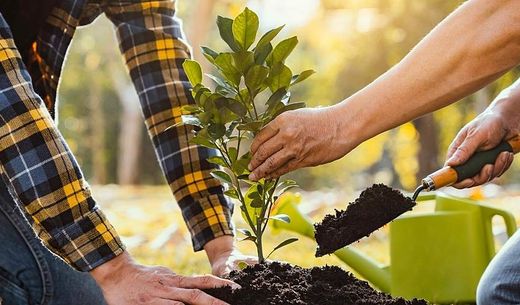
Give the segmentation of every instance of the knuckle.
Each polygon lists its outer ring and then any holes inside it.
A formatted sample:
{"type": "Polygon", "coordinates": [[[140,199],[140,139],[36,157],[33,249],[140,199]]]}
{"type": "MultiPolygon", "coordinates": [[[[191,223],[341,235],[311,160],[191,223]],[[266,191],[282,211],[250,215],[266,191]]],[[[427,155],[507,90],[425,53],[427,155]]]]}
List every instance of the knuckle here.
{"type": "Polygon", "coordinates": [[[201,284],[205,286],[209,285],[213,280],[213,277],[209,275],[205,275],[206,276],[202,276],[200,279],[201,284]]]}
{"type": "Polygon", "coordinates": [[[187,281],[188,283],[188,278],[183,276],[179,276],[178,279],[178,284],[180,287],[184,287],[188,284],[187,281]]]}
{"type": "Polygon", "coordinates": [[[182,277],[183,276],[175,275],[171,277],[171,282],[173,286],[175,286],[179,287],[181,283],[182,277]]]}
{"type": "Polygon", "coordinates": [[[266,159],[266,163],[267,167],[266,170],[273,169],[276,163],[276,159],[275,161],[274,157],[270,157],[266,159]]]}
{"type": "Polygon", "coordinates": [[[203,294],[203,292],[201,290],[197,289],[192,289],[189,293],[189,299],[191,302],[195,302],[199,301],[203,294]]]}

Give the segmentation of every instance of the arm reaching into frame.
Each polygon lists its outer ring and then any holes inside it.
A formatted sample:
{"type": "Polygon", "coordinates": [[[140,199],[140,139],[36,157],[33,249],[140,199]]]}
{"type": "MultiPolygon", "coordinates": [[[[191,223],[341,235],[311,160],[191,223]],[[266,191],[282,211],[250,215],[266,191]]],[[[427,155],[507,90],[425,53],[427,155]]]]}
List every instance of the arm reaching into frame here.
{"type": "Polygon", "coordinates": [[[253,159],[250,164],[251,179],[255,180],[265,177],[276,177],[298,168],[319,165],[339,159],[363,142],[378,134],[423,115],[446,106],[478,90],[495,80],[520,63],[520,17],[517,13],[520,9],[520,2],[513,0],[490,1],[482,0],[470,0],[462,5],[443,21],[418,44],[402,61],[366,87],[344,101],[331,107],[316,109],[305,109],[284,113],[264,128],[257,136],[252,146],[253,159]]]}

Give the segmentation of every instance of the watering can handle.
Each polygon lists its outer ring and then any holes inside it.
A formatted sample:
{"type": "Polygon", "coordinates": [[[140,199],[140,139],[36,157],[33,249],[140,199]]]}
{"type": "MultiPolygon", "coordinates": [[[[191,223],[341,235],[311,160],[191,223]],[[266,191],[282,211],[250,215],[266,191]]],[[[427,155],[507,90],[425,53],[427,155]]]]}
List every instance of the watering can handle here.
{"type": "Polygon", "coordinates": [[[491,225],[492,219],[495,216],[501,216],[504,220],[506,226],[506,230],[509,237],[512,237],[515,232],[516,232],[517,228],[516,220],[515,220],[514,216],[510,212],[486,206],[485,206],[483,210],[484,216],[491,225]]]}

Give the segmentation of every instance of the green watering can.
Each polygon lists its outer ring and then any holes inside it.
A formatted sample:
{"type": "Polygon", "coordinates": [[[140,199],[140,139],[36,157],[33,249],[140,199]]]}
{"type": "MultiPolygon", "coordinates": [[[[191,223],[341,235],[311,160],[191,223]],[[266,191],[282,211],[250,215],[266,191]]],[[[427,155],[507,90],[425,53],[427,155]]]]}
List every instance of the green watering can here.
{"type": "MultiPolygon", "coordinates": [[[[504,219],[509,237],[517,230],[514,216],[510,213],[472,200],[453,197],[442,193],[420,197],[417,201],[435,200],[435,212],[406,214],[393,221],[390,225],[390,250],[391,264],[386,266],[368,257],[359,250],[348,247],[343,248],[334,253],[340,259],[382,291],[406,298],[422,298],[434,303],[474,302],[479,280],[486,267],[495,254],[494,239],[492,228],[492,218],[497,215],[504,219]]],[[[291,216],[291,223],[273,222],[272,225],[277,228],[290,230],[314,239],[314,228],[311,220],[300,212],[296,205],[300,198],[293,194],[285,194],[289,196],[280,198],[277,212],[291,216]]]]}

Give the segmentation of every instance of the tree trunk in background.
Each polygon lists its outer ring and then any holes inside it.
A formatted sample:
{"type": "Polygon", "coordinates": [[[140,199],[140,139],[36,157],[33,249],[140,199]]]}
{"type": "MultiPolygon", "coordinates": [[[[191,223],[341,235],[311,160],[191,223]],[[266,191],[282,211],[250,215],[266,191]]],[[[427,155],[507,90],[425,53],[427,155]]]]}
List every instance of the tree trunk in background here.
{"type": "Polygon", "coordinates": [[[107,178],[105,151],[105,128],[104,115],[101,100],[101,88],[99,82],[92,82],[90,86],[89,98],[91,133],[91,141],[92,171],[92,182],[95,184],[106,184],[107,178]]]}
{"type": "Polygon", "coordinates": [[[420,136],[419,137],[419,143],[420,147],[418,156],[419,168],[417,175],[418,182],[431,173],[438,169],[440,165],[438,161],[439,151],[439,141],[437,125],[432,114],[429,114],[416,120],[413,123],[420,136]]]}
{"type": "Polygon", "coordinates": [[[141,129],[142,117],[139,107],[139,102],[138,97],[132,84],[126,75],[115,69],[112,75],[112,80],[122,106],[122,111],[120,125],[120,130],[118,144],[118,152],[117,179],[119,184],[124,185],[134,185],[138,183],[139,173],[139,168],[138,164],[141,150],[140,146],[142,135],[141,129]]]}
{"type": "Polygon", "coordinates": [[[474,106],[475,111],[477,115],[479,114],[486,109],[491,102],[491,95],[489,87],[484,87],[484,88],[476,92],[473,96],[475,101],[474,106]]]}
{"type": "Polygon", "coordinates": [[[215,24],[216,18],[213,13],[217,0],[197,0],[196,8],[193,11],[194,15],[189,24],[188,36],[188,40],[193,48],[194,58],[202,64],[203,71],[209,71],[209,63],[205,59],[201,52],[200,47],[206,40],[207,36],[210,31],[213,24],[215,24]]]}

